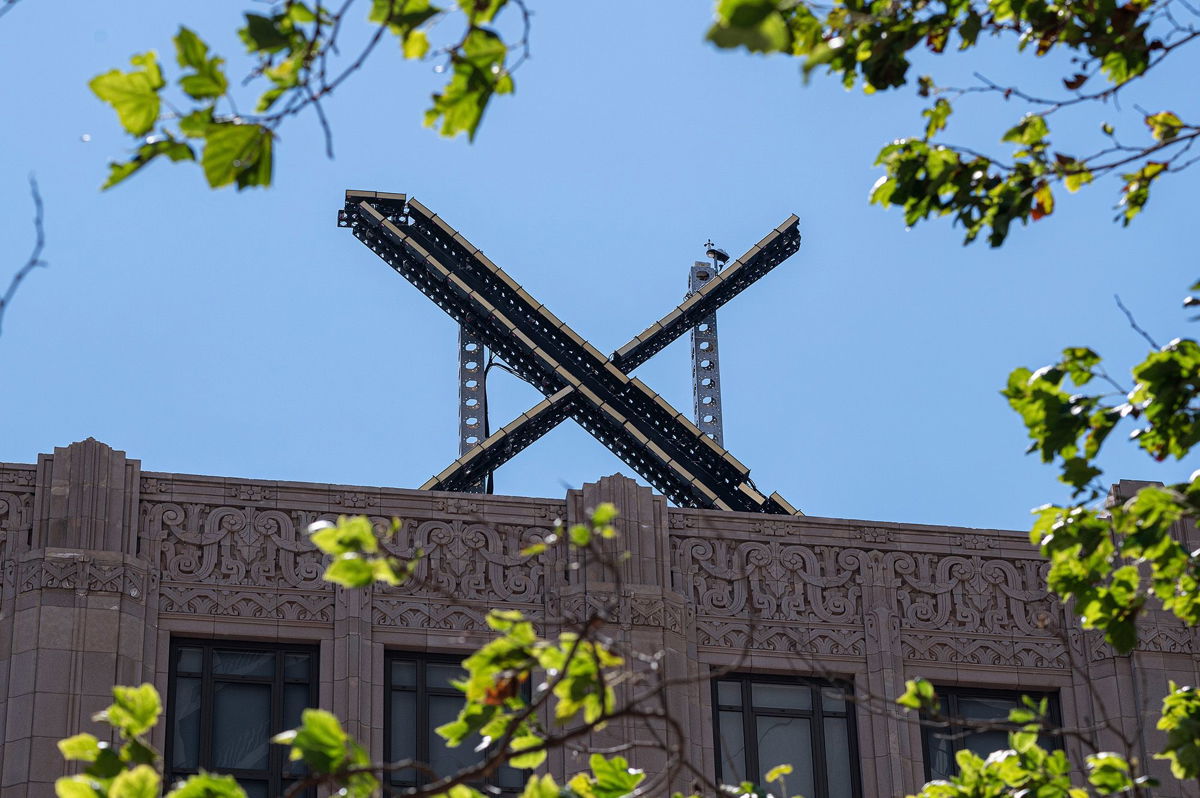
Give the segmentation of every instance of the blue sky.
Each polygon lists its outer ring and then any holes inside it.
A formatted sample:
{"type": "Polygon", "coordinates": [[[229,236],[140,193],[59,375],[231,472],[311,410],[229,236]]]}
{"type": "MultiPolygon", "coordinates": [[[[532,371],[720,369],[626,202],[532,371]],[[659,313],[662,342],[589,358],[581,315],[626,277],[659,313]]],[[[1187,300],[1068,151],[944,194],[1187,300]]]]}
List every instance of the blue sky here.
{"type": "MultiPolygon", "coordinates": [[[[689,267],[709,237],[736,255],[793,212],[801,217],[802,250],[720,312],[726,443],[766,491],[776,490],[810,515],[1024,529],[1031,507],[1063,496],[1052,471],[1026,456],[1023,428],[998,393],[1013,366],[1042,366],[1065,345],[1088,344],[1121,365],[1146,351],[1112,301],[1116,292],[1160,341],[1192,333],[1178,304],[1195,275],[1195,171],[1162,182],[1143,217],[1125,231],[1108,221],[1120,185],[1111,180],[1060,202],[1053,218],[1016,232],[1002,250],[960,246],[961,232],[940,221],[906,231],[899,213],[866,205],[874,155],[889,138],[918,132],[920,101],[910,89],[871,98],[821,78],[804,87],[795,61],[716,51],[701,41],[709,19],[706,3],[665,0],[595,4],[534,2],[533,58],[516,74],[517,94],[494,103],[475,143],[440,139],[419,123],[439,76],[386,47],[329,102],[337,158],[328,161],[311,115],[287,125],[277,146],[276,183],[268,192],[209,191],[194,166],[155,165],[111,192],[99,193],[106,161],[127,151],[113,115],[85,88],[87,79],[152,46],[169,58],[171,34],[184,21],[238,64],[233,34],[242,6],[236,3],[30,2],[0,20],[0,54],[10,114],[0,129],[0,223],[5,283],[33,243],[26,175],[36,173],[46,204],[49,267],[30,276],[6,318],[0,344],[0,461],[32,462],[37,454],[91,435],[140,459],[147,470],[416,488],[456,456],[454,323],[334,223],[346,187],[406,192],[432,207],[601,350],[610,352],[682,299],[689,267]]],[[[497,492],[548,497],[626,467],[569,421],[496,474],[497,492]]],[[[958,110],[946,137],[1001,152],[994,133],[1023,113],[1015,104],[978,103],[958,110]]],[[[692,406],[686,338],[638,369],[638,375],[682,410],[692,406]]],[[[978,61],[931,62],[951,74],[976,70],[1038,86],[1057,79],[1055,64],[1013,60],[989,46],[978,61]]],[[[502,374],[490,386],[494,428],[539,399],[533,390],[502,374]]],[[[1194,56],[1130,98],[1155,111],[1169,103],[1200,66],[1194,56]]],[[[1194,464],[1153,465],[1132,451],[1108,462],[1111,477],[1184,479],[1194,464]]],[[[1103,115],[1141,135],[1132,104],[1103,115]]],[[[1067,122],[1072,134],[1095,137],[1100,115],[1067,122]]]]}

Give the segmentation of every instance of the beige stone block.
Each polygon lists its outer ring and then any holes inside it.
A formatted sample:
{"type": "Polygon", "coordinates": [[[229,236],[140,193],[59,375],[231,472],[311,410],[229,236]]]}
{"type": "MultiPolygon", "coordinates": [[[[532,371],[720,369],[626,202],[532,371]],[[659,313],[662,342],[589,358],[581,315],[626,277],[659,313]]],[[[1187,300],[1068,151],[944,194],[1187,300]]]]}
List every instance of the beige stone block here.
{"type": "Polygon", "coordinates": [[[33,736],[51,737],[55,739],[60,739],[69,735],[70,728],[68,714],[70,696],[64,693],[49,693],[39,692],[34,694],[32,732],[33,736]]]}
{"type": "Polygon", "coordinates": [[[13,617],[12,654],[32,650],[38,646],[38,627],[40,611],[40,607],[37,606],[17,611],[13,617]]]}
{"type": "MultiPolygon", "coordinates": [[[[117,643],[119,631],[120,614],[115,607],[89,607],[85,615],[84,648],[91,651],[112,651],[117,643]]],[[[117,603],[117,600],[106,597],[104,603],[117,603]]]]}
{"type": "Polygon", "coordinates": [[[66,763],[57,747],[57,741],[61,737],[39,736],[32,737],[29,777],[31,782],[40,782],[52,784],[56,779],[66,774],[67,770],[66,763]]]}
{"type": "Polygon", "coordinates": [[[48,648],[69,650],[74,647],[76,637],[75,633],[78,620],[78,613],[74,607],[47,606],[42,605],[38,625],[38,646],[44,649],[48,648]]]}
{"type": "Polygon", "coordinates": [[[0,784],[7,792],[9,788],[27,781],[29,773],[29,761],[31,742],[30,738],[26,737],[22,739],[17,739],[10,742],[6,742],[4,746],[3,769],[0,773],[0,784]]]}
{"type": "Polygon", "coordinates": [[[36,683],[38,692],[69,693],[73,690],[72,679],[73,661],[77,655],[73,652],[65,650],[50,649],[38,652],[36,671],[36,683]]]}
{"type": "Polygon", "coordinates": [[[26,651],[12,655],[9,665],[9,698],[32,692],[35,686],[37,673],[37,651],[26,651]]]}

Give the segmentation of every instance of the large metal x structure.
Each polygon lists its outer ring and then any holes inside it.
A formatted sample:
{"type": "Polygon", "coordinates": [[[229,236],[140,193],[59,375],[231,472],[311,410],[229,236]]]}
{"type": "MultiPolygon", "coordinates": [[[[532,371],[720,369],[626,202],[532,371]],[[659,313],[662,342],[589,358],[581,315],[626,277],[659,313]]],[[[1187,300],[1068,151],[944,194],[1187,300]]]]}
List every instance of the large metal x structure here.
{"type": "Polygon", "coordinates": [[[542,392],[547,398],[459,458],[421,488],[464,491],[570,416],[678,506],[797,515],[798,511],[775,492],[767,498],[755,488],[744,465],[630,372],[798,250],[800,242],[797,217],[791,216],[682,303],[608,358],[579,336],[434,212],[403,194],[347,190],[345,205],[338,213],[338,226],[350,228],[356,237],[503,360],[512,371],[542,392]]]}

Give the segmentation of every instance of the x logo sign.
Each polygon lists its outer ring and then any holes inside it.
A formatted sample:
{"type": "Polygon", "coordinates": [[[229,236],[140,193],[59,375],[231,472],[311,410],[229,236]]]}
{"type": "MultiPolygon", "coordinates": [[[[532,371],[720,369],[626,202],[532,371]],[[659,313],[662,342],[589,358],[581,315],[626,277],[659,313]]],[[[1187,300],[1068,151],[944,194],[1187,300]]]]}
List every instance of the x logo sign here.
{"type": "Polygon", "coordinates": [[[682,303],[608,358],[579,336],[437,215],[413,198],[380,192],[348,191],[337,221],[501,358],[510,369],[548,397],[465,454],[421,488],[461,491],[479,480],[570,416],[678,506],[783,514],[798,512],[777,493],[765,498],[749,480],[749,470],[648,386],[627,374],[798,250],[800,239],[797,216],[788,219],[682,303]]]}

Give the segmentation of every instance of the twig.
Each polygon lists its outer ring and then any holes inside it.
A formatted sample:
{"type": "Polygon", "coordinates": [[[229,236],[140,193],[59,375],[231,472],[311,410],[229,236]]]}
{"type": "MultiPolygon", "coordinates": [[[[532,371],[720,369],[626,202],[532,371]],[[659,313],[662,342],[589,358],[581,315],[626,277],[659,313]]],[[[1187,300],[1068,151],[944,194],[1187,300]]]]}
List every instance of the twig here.
{"type": "MultiPolygon", "coordinates": [[[[37,267],[45,267],[49,264],[41,259],[41,255],[45,242],[43,219],[43,203],[35,176],[30,175],[29,180],[31,193],[35,209],[34,223],[35,233],[35,245],[26,263],[14,274],[6,291],[0,299],[0,328],[2,328],[4,314],[11,302],[18,288],[27,275],[37,267]]],[[[6,0],[6,4],[0,7],[1,15],[18,0],[6,0]]]]}
{"type": "Polygon", "coordinates": [[[3,0],[0,3],[0,17],[2,17],[14,8],[20,0],[3,0]]]}
{"type": "Polygon", "coordinates": [[[1150,335],[1142,328],[1137,323],[1131,312],[1123,303],[1119,295],[1114,294],[1114,299],[1117,305],[1124,314],[1133,330],[1142,336],[1151,346],[1156,351],[1161,348],[1150,335]]]}

